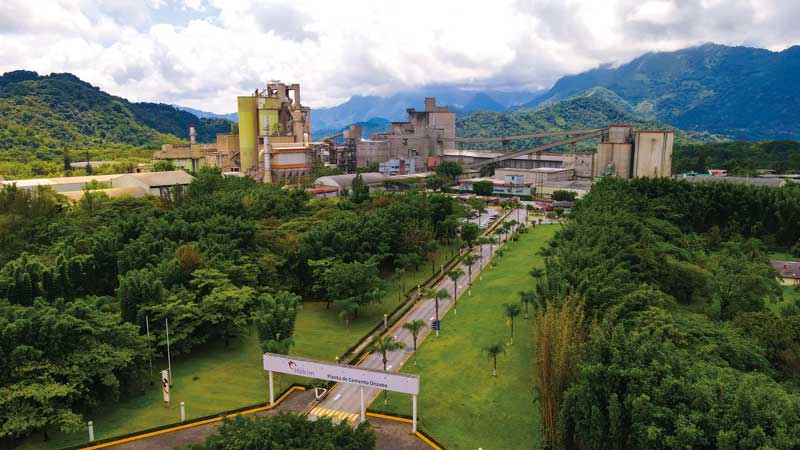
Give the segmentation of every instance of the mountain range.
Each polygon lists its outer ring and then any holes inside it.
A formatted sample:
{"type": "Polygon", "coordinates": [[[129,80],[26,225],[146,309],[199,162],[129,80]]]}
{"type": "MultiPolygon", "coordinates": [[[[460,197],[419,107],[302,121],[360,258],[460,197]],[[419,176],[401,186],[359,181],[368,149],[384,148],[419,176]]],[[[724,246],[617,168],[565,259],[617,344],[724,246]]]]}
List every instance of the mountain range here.
{"type": "Polygon", "coordinates": [[[524,105],[520,109],[532,109],[578,95],[597,87],[602,87],[629,105],[631,111],[645,118],[655,118],[687,131],[704,131],[743,140],[774,139],[800,139],[800,46],[794,46],[778,52],[755,48],[707,44],[671,52],[648,53],[618,67],[604,66],[579,74],[561,77],[549,91],[524,105]]]}
{"type": "MultiPolygon", "coordinates": [[[[367,123],[374,119],[405,120],[407,107],[422,109],[424,97],[436,97],[438,104],[449,106],[461,119],[477,111],[502,112],[513,115],[508,121],[517,122],[529,112],[572,98],[598,96],[633,115],[637,121],[656,120],[689,132],[693,137],[706,135],[743,140],[782,139],[800,139],[800,63],[800,45],[777,52],[756,48],[705,44],[671,52],[651,52],[619,66],[604,65],[579,74],[564,76],[547,91],[506,91],[495,89],[478,89],[469,86],[435,85],[400,92],[386,97],[357,95],[335,107],[314,109],[312,113],[312,125],[315,130],[339,130],[351,123],[367,123]]],[[[496,120],[505,120],[505,116],[495,115],[496,120]]]]}
{"type": "MultiPolygon", "coordinates": [[[[311,116],[315,139],[335,134],[351,123],[361,123],[367,136],[388,129],[390,120],[405,120],[407,108],[423,109],[424,97],[436,96],[438,104],[451,107],[458,113],[458,134],[466,137],[526,133],[538,131],[603,126],[613,122],[632,122],[643,126],[676,127],[680,139],[710,141],[725,139],[753,140],[772,139],[800,139],[800,45],[778,52],[761,49],[708,44],[671,52],[648,53],[618,67],[602,66],[589,71],[561,78],[547,91],[516,92],[449,85],[436,85],[400,92],[387,97],[355,96],[337,107],[314,109],[311,116]]],[[[0,162],[59,161],[65,152],[89,149],[115,159],[135,152],[140,158],[164,143],[188,139],[188,126],[196,126],[200,142],[213,142],[215,134],[230,131],[235,114],[222,116],[168,104],[132,102],[105,92],[67,72],[44,75],[22,70],[0,75],[0,162]]]]}

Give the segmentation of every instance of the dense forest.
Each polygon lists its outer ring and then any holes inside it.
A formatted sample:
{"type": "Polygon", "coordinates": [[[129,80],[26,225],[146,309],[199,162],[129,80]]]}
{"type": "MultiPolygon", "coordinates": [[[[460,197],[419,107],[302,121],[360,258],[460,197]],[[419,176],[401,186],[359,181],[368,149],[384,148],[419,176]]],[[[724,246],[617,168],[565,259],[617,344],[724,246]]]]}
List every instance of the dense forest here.
{"type": "Polygon", "coordinates": [[[163,330],[151,330],[152,342],[144,336],[145,319],[155,324],[169,319],[172,355],[191,352],[208,341],[226,342],[254,328],[265,351],[288,352],[299,302],[326,298],[344,328],[363,306],[380,299],[384,273],[423,263],[439,245],[456,238],[457,218],[465,213],[451,197],[414,192],[370,195],[364,183],[355,182],[351,194],[338,202],[310,201],[304,192],[258,183],[248,178],[222,178],[218,171],[203,168],[189,188],[167,198],[108,198],[100,191],[90,191],[74,206],[46,186],[31,191],[9,186],[0,191],[0,441],[48,428],[73,429],[82,422],[81,416],[124,394],[139,393],[149,351],[161,356],[166,342],[163,330]]]}
{"type": "Polygon", "coordinates": [[[571,221],[545,249],[546,271],[532,274],[538,278],[537,383],[546,443],[557,448],[584,449],[638,448],[657,449],[795,449],[800,445],[800,305],[784,298],[768,259],[767,248],[796,246],[800,237],[800,186],[773,188],[717,183],[694,184],[669,179],[601,180],[574,208],[571,221]]]}
{"type": "Polygon", "coordinates": [[[754,176],[759,169],[774,170],[778,173],[800,173],[800,142],[794,141],[776,141],[748,142],[739,141],[731,142],[676,145],[674,150],[673,161],[673,173],[683,173],[691,171],[703,173],[710,169],[727,169],[731,175],[754,176]]]}
{"type": "Polygon", "coordinates": [[[196,125],[199,142],[213,142],[217,133],[230,132],[231,122],[223,119],[202,119],[169,105],[150,103],[135,103],[108,94],[68,73],[40,76],[34,72],[16,71],[0,75],[0,175],[15,178],[63,173],[65,159],[82,160],[88,152],[92,159],[149,158],[150,154],[162,144],[178,142],[188,138],[189,125],[196,125]]]}

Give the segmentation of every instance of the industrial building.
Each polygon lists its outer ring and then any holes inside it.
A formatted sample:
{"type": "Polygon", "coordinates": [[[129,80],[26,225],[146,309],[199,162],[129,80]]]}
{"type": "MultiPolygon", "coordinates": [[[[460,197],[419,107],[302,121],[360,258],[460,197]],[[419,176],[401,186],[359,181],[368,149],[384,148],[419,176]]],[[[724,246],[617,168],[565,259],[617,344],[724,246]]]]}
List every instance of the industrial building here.
{"type": "Polygon", "coordinates": [[[178,167],[187,170],[197,170],[205,165],[221,168],[223,172],[239,172],[264,182],[273,182],[310,176],[316,155],[310,141],[310,108],[301,105],[300,84],[277,83],[270,83],[262,90],[256,89],[252,95],[237,97],[237,106],[239,126],[238,133],[218,134],[216,144],[196,144],[194,129],[190,130],[190,144],[167,144],[152,156],[154,160],[169,160],[178,167]]]}
{"type": "Polygon", "coordinates": [[[310,176],[314,165],[314,157],[310,143],[310,107],[302,107],[299,84],[270,83],[263,91],[256,90],[252,96],[237,97],[239,128],[240,172],[264,182],[271,182],[293,178],[310,176]]]}
{"type": "Polygon", "coordinates": [[[328,159],[329,165],[335,166],[348,173],[353,172],[356,167],[366,167],[374,163],[383,163],[394,160],[403,161],[407,172],[412,174],[414,170],[425,170],[434,168],[440,160],[444,150],[455,149],[455,144],[452,140],[455,136],[455,112],[450,111],[446,106],[437,106],[435,98],[426,98],[424,111],[418,111],[412,108],[407,109],[408,120],[404,122],[392,122],[389,132],[373,134],[370,139],[363,139],[361,126],[353,125],[341,135],[333,136],[332,138],[344,137],[344,144],[333,144],[333,149],[328,159]]]}
{"type": "Polygon", "coordinates": [[[9,180],[0,182],[3,185],[15,185],[21,189],[33,189],[39,186],[47,186],[73,200],[77,201],[84,195],[86,186],[91,184],[110,197],[125,196],[142,197],[148,195],[170,198],[174,195],[176,187],[186,187],[192,182],[193,177],[183,170],[173,171],[121,174],[63,177],[19,180],[9,180]]]}

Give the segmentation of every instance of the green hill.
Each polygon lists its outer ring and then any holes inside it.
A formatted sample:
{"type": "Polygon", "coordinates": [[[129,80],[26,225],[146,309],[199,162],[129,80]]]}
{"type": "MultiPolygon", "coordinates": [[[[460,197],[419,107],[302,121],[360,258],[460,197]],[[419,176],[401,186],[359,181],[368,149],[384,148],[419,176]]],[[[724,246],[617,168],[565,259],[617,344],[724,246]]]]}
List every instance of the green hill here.
{"type": "MultiPolygon", "coordinates": [[[[457,135],[465,137],[487,137],[503,135],[514,135],[574,129],[602,128],[614,123],[629,123],[651,128],[673,128],[661,122],[644,118],[627,111],[597,91],[586,95],[556,102],[535,109],[519,111],[511,113],[493,112],[477,112],[457,120],[457,135]]],[[[516,141],[511,143],[511,149],[525,149],[544,142],[544,140],[516,141]]],[[[498,143],[493,146],[488,144],[483,146],[479,145],[465,146],[465,148],[500,148],[498,143]]],[[[678,133],[681,138],[687,137],[684,133],[678,133]]]]}
{"type": "Polygon", "coordinates": [[[223,119],[200,119],[192,114],[164,104],[136,103],[108,94],[68,73],[41,76],[34,72],[16,71],[0,75],[0,164],[0,175],[11,176],[28,174],[41,175],[37,170],[25,170],[26,165],[46,166],[43,170],[49,174],[54,166],[62,165],[65,152],[71,154],[74,159],[83,158],[85,151],[89,151],[92,159],[116,159],[128,157],[146,157],[163,143],[180,141],[188,138],[188,126],[196,126],[200,142],[213,142],[216,133],[230,131],[230,122],[223,119]]]}
{"type": "Polygon", "coordinates": [[[600,86],[628,103],[637,114],[658,119],[687,131],[703,131],[745,140],[776,139],[800,139],[800,84],[796,83],[800,76],[800,46],[794,46],[778,53],[763,49],[708,44],[672,52],[649,53],[618,67],[603,66],[586,72],[561,78],[548,93],[521,108],[527,109],[569,98],[600,86]]]}

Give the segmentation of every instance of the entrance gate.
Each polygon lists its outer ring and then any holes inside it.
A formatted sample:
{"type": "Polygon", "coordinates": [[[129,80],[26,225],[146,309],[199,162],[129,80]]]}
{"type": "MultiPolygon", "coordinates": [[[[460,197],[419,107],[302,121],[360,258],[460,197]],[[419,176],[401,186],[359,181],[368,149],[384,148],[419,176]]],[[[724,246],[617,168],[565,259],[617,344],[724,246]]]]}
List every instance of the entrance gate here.
{"type": "Polygon", "coordinates": [[[364,388],[375,388],[404,393],[412,395],[412,432],[417,432],[417,398],[419,391],[419,377],[414,375],[399,374],[347,365],[326,362],[271,353],[264,353],[263,358],[263,366],[269,375],[269,389],[270,405],[274,405],[273,372],[295,375],[360,386],[360,421],[365,422],[364,388]]]}

